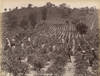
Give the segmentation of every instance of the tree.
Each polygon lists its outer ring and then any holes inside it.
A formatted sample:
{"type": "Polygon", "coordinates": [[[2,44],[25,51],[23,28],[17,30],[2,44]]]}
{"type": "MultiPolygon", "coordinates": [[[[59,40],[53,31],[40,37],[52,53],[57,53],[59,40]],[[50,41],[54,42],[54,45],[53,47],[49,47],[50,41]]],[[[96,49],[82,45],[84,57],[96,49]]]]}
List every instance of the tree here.
{"type": "Polygon", "coordinates": [[[66,4],[64,3],[63,3],[59,5],[61,9],[62,8],[66,8],[66,4]]]}
{"type": "Polygon", "coordinates": [[[18,7],[16,7],[15,10],[18,10],[18,7]]]}
{"type": "Polygon", "coordinates": [[[9,11],[11,11],[11,8],[9,8],[9,11]]]}
{"type": "Polygon", "coordinates": [[[28,8],[32,8],[32,4],[28,4],[28,8]]]}
{"type": "Polygon", "coordinates": [[[48,7],[52,7],[54,5],[50,2],[47,2],[46,6],[48,7]]]}
{"type": "Polygon", "coordinates": [[[4,11],[7,12],[7,8],[5,8],[4,11]]]}
{"type": "Polygon", "coordinates": [[[82,35],[82,34],[86,34],[88,27],[87,28],[86,24],[82,23],[78,23],[76,27],[77,31],[82,35]]]}

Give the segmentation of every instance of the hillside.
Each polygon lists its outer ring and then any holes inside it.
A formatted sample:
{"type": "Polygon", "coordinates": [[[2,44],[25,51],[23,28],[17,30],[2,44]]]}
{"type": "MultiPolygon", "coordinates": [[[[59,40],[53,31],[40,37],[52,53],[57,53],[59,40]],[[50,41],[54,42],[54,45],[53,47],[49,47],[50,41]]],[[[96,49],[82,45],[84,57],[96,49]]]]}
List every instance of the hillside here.
{"type": "Polygon", "coordinates": [[[47,4],[41,7],[34,7],[30,4],[29,3],[28,7],[24,7],[19,9],[17,7],[14,9],[3,13],[2,28],[3,31],[2,36],[2,43],[3,47],[2,54],[2,70],[3,70],[9,73],[13,74],[13,76],[27,76],[25,75],[32,73],[33,75],[34,71],[37,75],[38,76],[43,73],[46,74],[51,74],[55,76],[66,76],[66,74],[68,74],[72,76],[81,76],[79,75],[86,76],[97,76],[98,72],[98,56],[99,38],[98,17],[98,11],[97,9],[93,7],[89,8],[88,7],[82,8],[73,8],[67,7],[63,4],[59,6],[57,6],[51,3],[47,3],[47,4]]]}
{"type": "MultiPolygon", "coordinates": [[[[57,24],[60,23],[58,24],[62,23],[60,24],[64,23],[63,24],[67,22],[68,21],[72,21],[74,24],[80,22],[80,21],[85,23],[89,26],[87,27],[91,27],[93,21],[97,18],[96,15],[97,17],[97,12],[95,10],[97,9],[91,8],[90,9],[88,8],[77,9],[77,8],[72,9],[68,7],[63,7],[51,6],[47,5],[49,6],[37,7],[30,7],[18,9],[17,7],[11,11],[7,12],[6,11],[3,15],[3,19],[4,25],[2,26],[7,27],[7,26],[10,27],[6,29],[10,29],[11,28],[10,32],[12,30],[13,32],[18,29],[20,31],[16,31],[18,32],[23,30],[27,31],[26,30],[25,28],[33,30],[36,24],[37,26],[40,23],[45,21],[46,22],[57,24]],[[15,28],[16,26],[16,30],[15,28]]],[[[96,21],[94,24],[97,23],[96,21]]]]}

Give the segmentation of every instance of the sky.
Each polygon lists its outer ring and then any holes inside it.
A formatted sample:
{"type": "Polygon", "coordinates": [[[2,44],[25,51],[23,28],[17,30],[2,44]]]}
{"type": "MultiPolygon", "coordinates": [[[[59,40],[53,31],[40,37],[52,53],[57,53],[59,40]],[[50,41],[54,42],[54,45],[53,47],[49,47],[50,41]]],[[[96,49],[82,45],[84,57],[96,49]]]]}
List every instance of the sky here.
{"type": "Polygon", "coordinates": [[[74,7],[78,7],[76,8],[80,7],[84,7],[89,6],[89,7],[94,6],[97,8],[100,8],[99,4],[100,2],[100,0],[0,0],[0,10],[1,12],[4,11],[4,8],[8,8],[7,9],[11,8],[12,9],[16,7],[16,6],[20,8],[21,7],[25,6],[25,7],[30,3],[34,5],[32,6],[42,6],[48,2],[55,3],[53,4],[58,5],[64,3],[65,3],[69,6],[73,8],[74,7]]]}

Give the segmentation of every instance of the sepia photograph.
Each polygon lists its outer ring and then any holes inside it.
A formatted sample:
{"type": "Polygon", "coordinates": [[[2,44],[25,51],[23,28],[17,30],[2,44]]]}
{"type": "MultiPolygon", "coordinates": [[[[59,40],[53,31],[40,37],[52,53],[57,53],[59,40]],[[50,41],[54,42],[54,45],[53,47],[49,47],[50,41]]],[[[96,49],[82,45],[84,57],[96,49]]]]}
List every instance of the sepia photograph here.
{"type": "Polygon", "coordinates": [[[100,28],[99,24],[100,20],[100,7],[98,1],[90,0],[58,0],[60,1],[54,0],[0,0],[1,4],[0,17],[1,15],[0,22],[0,76],[98,76],[100,75],[99,66],[100,66],[99,61],[100,63],[99,54],[100,50],[99,45],[100,43],[99,38],[100,28]]]}

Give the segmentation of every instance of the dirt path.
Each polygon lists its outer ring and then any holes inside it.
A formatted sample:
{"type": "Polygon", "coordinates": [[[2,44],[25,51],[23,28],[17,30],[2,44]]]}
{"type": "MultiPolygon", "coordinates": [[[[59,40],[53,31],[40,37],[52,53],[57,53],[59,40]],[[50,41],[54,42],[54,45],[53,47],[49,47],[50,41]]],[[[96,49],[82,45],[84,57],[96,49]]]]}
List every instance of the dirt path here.
{"type": "MultiPolygon", "coordinates": [[[[64,76],[74,76],[75,72],[75,57],[73,56],[71,56],[71,62],[67,63],[65,67],[66,70],[64,76]]],[[[72,51],[74,54],[75,48],[75,39],[73,39],[73,44],[72,51]]]]}
{"type": "Polygon", "coordinates": [[[75,65],[74,60],[75,62],[75,57],[73,56],[71,56],[71,60],[72,62],[67,63],[67,65],[65,67],[66,70],[64,76],[74,76],[75,72],[75,65]]]}

